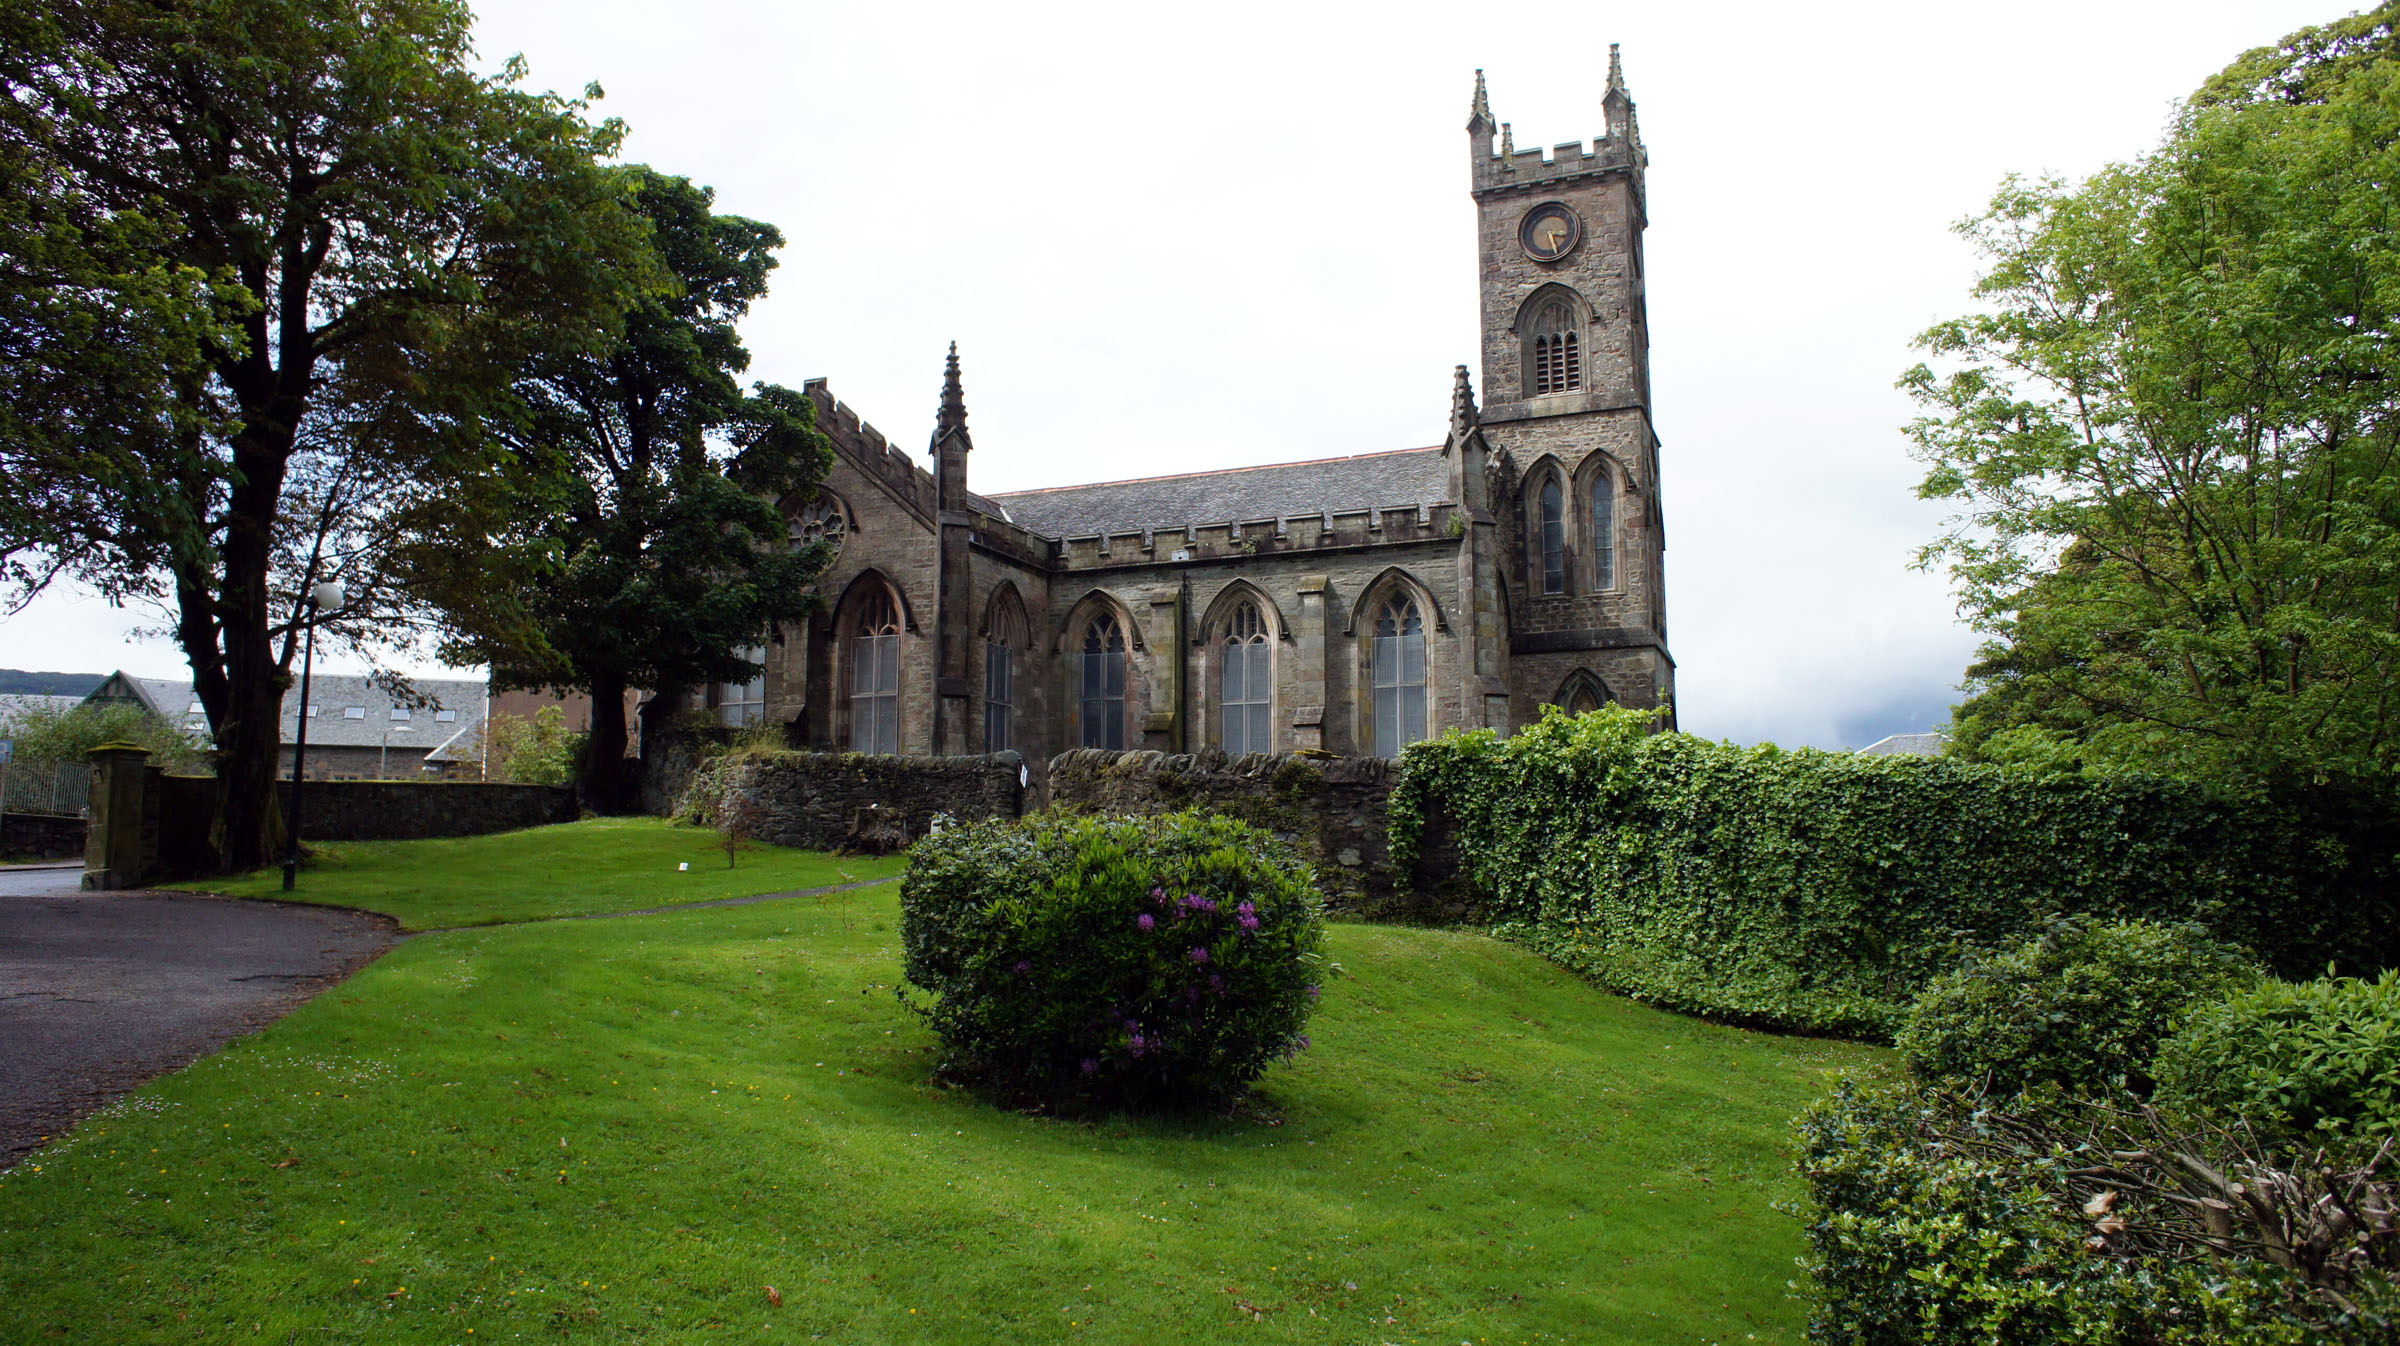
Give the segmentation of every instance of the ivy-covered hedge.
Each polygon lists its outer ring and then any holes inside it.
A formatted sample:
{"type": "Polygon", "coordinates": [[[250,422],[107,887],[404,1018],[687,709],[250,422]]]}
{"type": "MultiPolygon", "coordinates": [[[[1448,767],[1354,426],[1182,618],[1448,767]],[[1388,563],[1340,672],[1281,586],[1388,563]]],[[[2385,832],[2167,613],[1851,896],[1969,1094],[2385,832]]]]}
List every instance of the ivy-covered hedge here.
{"type": "Polygon", "coordinates": [[[1686,1012],[1811,1031],[1887,1038],[1924,984],[1974,952],[2006,948],[2071,915],[2197,923],[2287,975],[2375,971],[2400,961],[2400,893],[2394,892],[2400,815],[2388,793],[2327,787],[2249,798],[2166,779],[2026,773],[1932,759],[1738,747],[1652,730],[1649,714],[1614,708],[1574,718],[1555,713],[1506,740],[1481,730],[1409,747],[1392,805],[1394,863],[1405,867],[1434,810],[1448,814],[1465,872],[1503,923],[1554,958],[1627,995],[1686,1012]]]}

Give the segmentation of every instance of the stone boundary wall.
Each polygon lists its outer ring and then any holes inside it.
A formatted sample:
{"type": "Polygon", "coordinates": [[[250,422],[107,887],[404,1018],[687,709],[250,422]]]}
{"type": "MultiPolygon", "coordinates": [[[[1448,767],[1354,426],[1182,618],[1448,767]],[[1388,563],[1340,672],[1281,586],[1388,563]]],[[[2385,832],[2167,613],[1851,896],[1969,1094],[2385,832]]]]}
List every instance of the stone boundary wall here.
{"type": "Polygon", "coordinates": [[[12,809],[0,816],[0,855],[60,859],[80,857],[85,851],[87,822],[82,816],[27,812],[12,809]]]}
{"type": "Polygon", "coordinates": [[[1430,828],[1417,870],[1405,875],[1392,872],[1387,839],[1389,799],[1400,770],[1390,759],[1312,754],[1228,756],[1215,750],[1195,754],[1078,749],[1054,757],[1048,766],[1052,805],[1064,810],[1117,814],[1161,813],[1199,807],[1250,822],[1291,843],[1315,868],[1331,906],[1345,915],[1440,924],[1478,919],[1481,906],[1456,878],[1455,848],[1440,822],[1430,828]]]}
{"type": "Polygon", "coordinates": [[[701,763],[691,773],[673,816],[685,821],[714,826],[728,797],[737,797],[750,808],[749,835],[772,844],[821,850],[841,849],[865,808],[875,805],[908,841],[924,835],[936,813],[962,821],[1020,817],[1025,807],[1024,762],[1014,751],[980,756],[929,757],[788,751],[730,753],[701,763]]]}
{"type": "Polygon", "coordinates": [[[644,734],[642,755],[630,765],[635,774],[635,806],[640,812],[658,816],[677,815],[698,771],[712,760],[712,756],[730,747],[737,731],[729,728],[675,725],[644,734]]]}
{"type": "MultiPolygon", "coordinates": [[[[580,815],[574,787],[501,783],[428,781],[357,781],[331,782],[310,780],[303,793],[301,831],[304,841],[400,840],[478,835],[574,821],[580,815]]],[[[288,810],[291,782],[278,781],[278,807],[288,810]]]]}
{"type": "MultiPolygon", "coordinates": [[[[219,853],[210,834],[219,783],[214,777],[174,776],[148,763],[148,753],[133,745],[107,745],[94,751],[89,822],[83,841],[87,888],[117,889],[206,874],[219,867],[219,853]]],[[[485,834],[575,820],[579,813],[573,788],[468,782],[307,782],[303,799],[303,842],[416,839],[485,834]]],[[[288,807],[290,781],[278,781],[278,811],[288,807]]]]}

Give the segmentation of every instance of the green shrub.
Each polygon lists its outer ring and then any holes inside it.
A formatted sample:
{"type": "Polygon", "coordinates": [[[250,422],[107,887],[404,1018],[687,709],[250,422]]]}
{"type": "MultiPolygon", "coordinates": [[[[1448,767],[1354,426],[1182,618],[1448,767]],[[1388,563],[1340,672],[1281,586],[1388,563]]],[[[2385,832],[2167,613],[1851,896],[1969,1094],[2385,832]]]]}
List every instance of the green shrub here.
{"type": "MultiPolygon", "coordinates": [[[[2300,1343],[2387,1341],[2390,1324],[2387,1273],[2369,1268],[2320,1285],[2244,1253],[2248,1228],[2216,1240],[2188,1209],[2119,1190],[2096,1202],[2127,1175],[2090,1162],[2094,1138],[2067,1116],[2014,1116],[1944,1091],[1916,1086],[1864,1088],[1848,1081],[1799,1119],[1811,1326],[1812,1342],[1924,1346],[2296,1346],[2300,1343]]],[[[2169,1148],[2155,1136],[2107,1133],[2101,1145],[2169,1148]]],[[[2137,1175],[2153,1189],[2173,1189],[2172,1174],[2156,1165],[2137,1175]]]]}
{"type": "Polygon", "coordinates": [[[1916,1001],[1895,1042],[1912,1072],[1929,1083],[1985,1084],[1995,1094],[2014,1094],[2047,1085],[2078,1094],[2149,1096],[2152,1064],[2161,1043],[2180,1027],[2196,1006],[2214,1002],[2258,980],[2260,973],[2241,950],[2212,939],[2196,925],[2168,926],[2138,921],[2095,922],[2070,920],[2002,955],[1980,958],[1935,980],[1916,1001]]]}
{"type": "Polygon", "coordinates": [[[567,731],[562,706],[542,706],[532,718],[504,713],[490,716],[481,731],[484,736],[484,756],[493,780],[513,783],[555,785],[573,784],[578,777],[588,734],[567,731]]]}
{"type": "Polygon", "coordinates": [[[2299,983],[2269,981],[2195,1013],[2190,1024],[2163,1046],[2156,1067],[2161,1105],[2223,1118],[2237,1118],[2261,1130],[2311,1142],[2336,1143],[2349,1136],[2376,1139],[2400,1135],[2400,979],[2389,971],[2376,980],[2331,978],[2299,983]]]}
{"type": "Polygon", "coordinates": [[[1228,1100],[1250,1086],[1271,1063],[1307,1047],[1304,1027],[1322,980],[1322,901],[1309,871],[1269,834],[1231,819],[1190,812],[1147,818],[1041,816],[1024,823],[992,822],[948,828],[914,846],[901,893],[905,978],[932,998],[920,1006],[945,1045],[944,1071],[1011,1101],[1030,1101],[1064,1111],[1152,1108],[1228,1100]]]}
{"type": "Polygon", "coordinates": [[[1552,715],[1506,739],[1479,730],[1409,747],[1392,804],[1393,866],[1407,873],[1431,819],[1449,826],[1466,877],[1508,931],[1613,990],[1672,1009],[1738,1021],[1875,1038],[1893,1033],[1919,990],[1971,953],[2011,947],[2065,916],[2197,923],[2286,975],[2309,975],[2334,959],[2354,973],[2400,964],[2400,799],[2387,789],[2327,785],[2237,797],[2184,781],[2021,771],[1938,759],[1739,747],[1654,731],[1652,713],[1615,708],[1574,717],[1552,715]]]}

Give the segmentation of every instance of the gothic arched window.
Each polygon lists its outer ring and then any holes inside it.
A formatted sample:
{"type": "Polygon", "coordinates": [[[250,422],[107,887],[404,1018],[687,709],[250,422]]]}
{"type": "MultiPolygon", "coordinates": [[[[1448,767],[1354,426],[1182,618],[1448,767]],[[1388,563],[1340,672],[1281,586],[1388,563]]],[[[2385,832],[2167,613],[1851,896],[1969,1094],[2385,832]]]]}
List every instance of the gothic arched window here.
{"type": "Polygon", "coordinates": [[[1079,666],[1078,687],[1080,747],[1118,750],[1126,747],[1127,695],[1126,642],[1115,615],[1103,612],[1086,624],[1079,666]]]}
{"type": "Polygon", "coordinates": [[[1608,472],[1603,471],[1594,478],[1590,494],[1591,541],[1595,591],[1612,590],[1617,584],[1616,566],[1617,544],[1616,511],[1617,492],[1615,483],[1608,472]]]}
{"type": "Polygon", "coordinates": [[[1266,624],[1255,602],[1243,602],[1237,607],[1223,635],[1219,708],[1222,725],[1221,744],[1225,752],[1235,755],[1272,752],[1270,650],[1266,624]]]}
{"type": "Polygon", "coordinates": [[[1571,715],[1579,715],[1600,709],[1605,704],[1602,691],[1594,681],[1585,676],[1578,676],[1572,680],[1565,698],[1564,710],[1571,715]]]}
{"type": "Polygon", "coordinates": [[[764,703],[766,646],[753,646],[741,651],[743,658],[761,666],[756,674],[744,681],[719,683],[715,688],[719,722],[730,725],[741,725],[755,722],[764,716],[764,703]]]}
{"type": "Polygon", "coordinates": [[[1562,298],[1545,304],[1536,315],[1527,352],[1526,386],[1532,395],[1540,396],[1579,390],[1583,387],[1578,323],[1574,307],[1562,298]]]}
{"type": "Polygon", "coordinates": [[[900,623],[897,605],[890,593],[876,590],[862,601],[852,645],[850,704],[851,724],[850,745],[853,752],[890,754],[897,752],[900,623]]]}
{"type": "Polygon", "coordinates": [[[984,655],[985,685],[985,752],[1000,752],[1014,747],[1013,722],[1015,705],[1014,676],[1015,653],[1027,644],[1022,610],[1005,589],[993,606],[992,615],[987,625],[984,655]]]}
{"type": "Polygon", "coordinates": [[[1384,602],[1375,624],[1371,662],[1375,755],[1396,758],[1407,744],[1426,738],[1426,654],[1423,619],[1414,599],[1402,594],[1384,602]]]}
{"type": "Polygon", "coordinates": [[[1557,476],[1553,474],[1544,481],[1539,492],[1536,531],[1537,570],[1541,593],[1548,595],[1565,593],[1567,572],[1564,494],[1557,476]]]}

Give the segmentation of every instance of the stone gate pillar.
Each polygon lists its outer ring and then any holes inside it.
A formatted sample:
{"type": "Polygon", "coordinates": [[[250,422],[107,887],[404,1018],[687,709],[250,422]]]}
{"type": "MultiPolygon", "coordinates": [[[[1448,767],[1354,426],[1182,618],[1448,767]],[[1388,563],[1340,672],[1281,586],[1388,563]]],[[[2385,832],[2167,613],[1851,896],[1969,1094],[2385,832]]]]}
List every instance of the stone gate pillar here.
{"type": "Polygon", "coordinates": [[[87,753],[92,766],[83,886],[88,889],[115,889],[137,886],[145,876],[144,796],[149,776],[149,751],[135,744],[119,742],[100,745],[87,753]]]}

